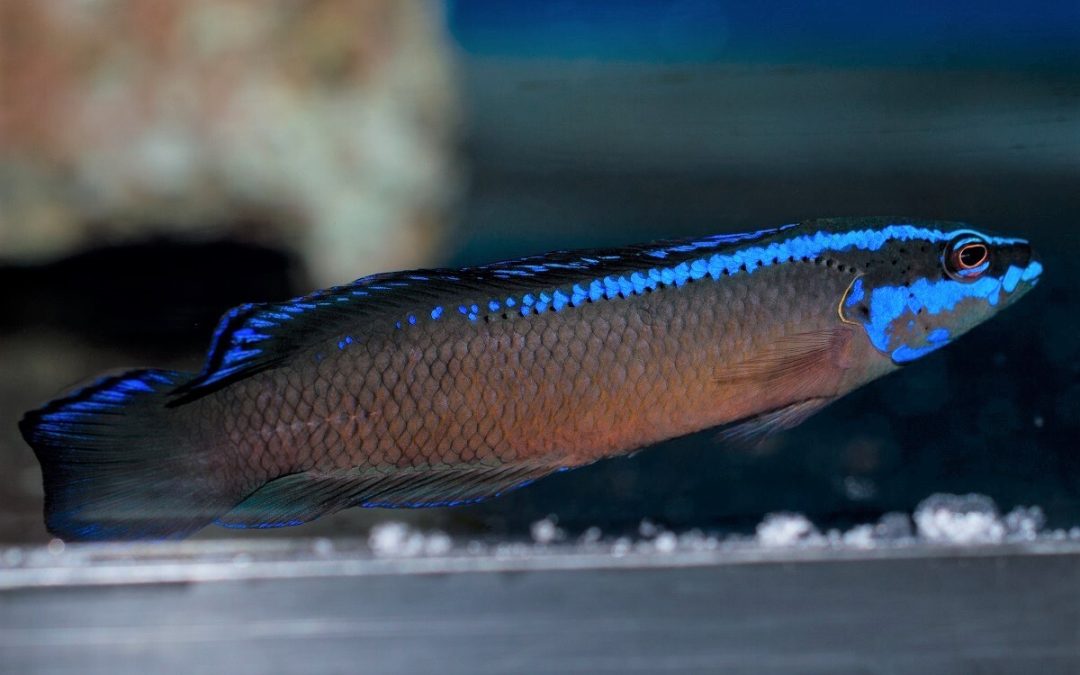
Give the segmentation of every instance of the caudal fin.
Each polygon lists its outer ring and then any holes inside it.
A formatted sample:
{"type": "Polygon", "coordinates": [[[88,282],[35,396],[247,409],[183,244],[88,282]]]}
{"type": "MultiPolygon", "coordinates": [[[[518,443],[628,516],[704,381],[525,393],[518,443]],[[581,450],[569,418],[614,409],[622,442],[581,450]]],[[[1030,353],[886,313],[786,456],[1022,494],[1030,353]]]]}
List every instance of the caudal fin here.
{"type": "Polygon", "coordinates": [[[65,540],[168,539],[187,537],[230,509],[237,500],[229,495],[212,452],[196,445],[174,408],[166,408],[169,393],[192,376],[163,370],[135,370],[105,378],[24,415],[19,428],[41,464],[44,484],[46,526],[51,533],[65,540]]]}

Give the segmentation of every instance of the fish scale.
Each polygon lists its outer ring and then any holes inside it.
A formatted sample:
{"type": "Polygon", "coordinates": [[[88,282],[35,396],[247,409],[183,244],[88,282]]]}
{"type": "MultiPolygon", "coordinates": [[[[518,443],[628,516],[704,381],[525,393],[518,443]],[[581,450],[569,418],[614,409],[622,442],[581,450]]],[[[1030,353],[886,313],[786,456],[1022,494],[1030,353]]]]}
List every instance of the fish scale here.
{"type": "Polygon", "coordinates": [[[42,463],[47,495],[46,521],[52,531],[70,539],[182,537],[212,522],[236,528],[293,525],[351,506],[433,506],[471,503],[515,489],[546,475],[638,449],[665,439],[726,423],[732,436],[750,436],[792,427],[836,398],[947,343],[1019,297],[1037,283],[1041,268],[1025,241],[977,234],[962,224],[889,219],[821,220],[748,233],[585,252],[562,252],[474,268],[382,274],[284,303],[241,306],[224,315],[202,372],[191,375],[143,370],[105,380],[27,414],[21,429],[42,463]],[[989,252],[976,269],[950,268],[982,252],[989,252]],[[956,246],[971,247],[962,259],[953,254],[956,246]]]}

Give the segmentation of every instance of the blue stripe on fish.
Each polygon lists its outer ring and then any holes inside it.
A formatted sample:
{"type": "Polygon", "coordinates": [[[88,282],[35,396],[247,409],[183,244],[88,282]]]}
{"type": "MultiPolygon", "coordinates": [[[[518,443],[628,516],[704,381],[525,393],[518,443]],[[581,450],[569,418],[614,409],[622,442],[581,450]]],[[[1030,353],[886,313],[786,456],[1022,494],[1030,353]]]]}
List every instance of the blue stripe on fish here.
{"type": "MultiPolygon", "coordinates": [[[[933,243],[944,242],[957,233],[913,224],[891,224],[879,228],[842,231],[819,230],[764,244],[763,239],[780,236],[796,224],[742,234],[718,235],[703,238],[624,248],[609,252],[560,252],[459,270],[452,274],[444,270],[381,274],[361,279],[349,286],[333,288],[280,304],[241,305],[225,315],[215,331],[208,359],[201,373],[184,389],[189,392],[222,384],[236,374],[271,366],[282,350],[290,348],[291,340],[281,340],[286,332],[320,332],[334,327],[324,317],[308,320],[309,315],[358,302],[400,306],[410,326],[418,322],[418,315],[440,320],[444,305],[418,306],[418,298],[440,292],[465,295],[486,284],[519,284],[528,279],[532,283],[553,282],[545,290],[509,294],[503,303],[508,309],[520,305],[520,316],[579,307],[585,302],[624,299],[669,286],[678,288],[691,281],[754,273],[758,269],[850,249],[877,250],[889,240],[918,240],[933,243]]],[[[481,303],[486,311],[497,312],[501,303],[496,300],[466,299],[458,296],[458,312],[472,323],[481,319],[481,303]]],[[[1022,269],[1007,280],[1013,288],[1027,274],[1038,275],[1022,269]]],[[[987,237],[989,244],[1010,244],[1021,240],[987,237]]],[[[403,327],[400,319],[393,326],[403,327]]]]}

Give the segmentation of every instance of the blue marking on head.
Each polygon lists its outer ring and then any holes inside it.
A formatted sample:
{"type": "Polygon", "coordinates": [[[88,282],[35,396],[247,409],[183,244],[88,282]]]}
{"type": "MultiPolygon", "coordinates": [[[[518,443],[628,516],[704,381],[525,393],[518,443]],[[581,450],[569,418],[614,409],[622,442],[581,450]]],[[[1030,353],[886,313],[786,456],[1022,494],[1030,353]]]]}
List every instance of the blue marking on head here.
{"type": "Polygon", "coordinates": [[[1005,275],[1002,281],[1002,289],[1009,293],[1013,292],[1021,280],[1024,273],[1024,270],[1016,266],[1010,266],[1005,275]]]}
{"type": "Polygon", "coordinates": [[[433,320],[438,320],[441,316],[443,312],[443,306],[438,306],[433,308],[430,315],[433,320]]]}
{"type": "Polygon", "coordinates": [[[1001,285],[998,280],[987,277],[974,282],[962,282],[949,279],[934,281],[921,278],[909,286],[883,286],[871,290],[869,320],[864,322],[871,343],[879,350],[888,352],[893,338],[891,324],[908,311],[917,314],[921,308],[932,315],[953,309],[963,300],[969,298],[982,298],[994,305],[997,301],[998,291],[1001,285]]]}
{"type": "Polygon", "coordinates": [[[414,325],[417,323],[417,319],[415,315],[414,314],[410,314],[407,316],[407,320],[410,325],[414,325]]]}
{"type": "Polygon", "coordinates": [[[494,312],[498,312],[501,306],[497,300],[490,300],[488,304],[489,311],[494,312]]]}
{"type": "Polygon", "coordinates": [[[937,343],[949,341],[950,332],[947,328],[936,328],[927,335],[927,340],[932,343],[937,343]]]}
{"type": "Polygon", "coordinates": [[[865,295],[865,292],[862,278],[857,278],[853,283],[851,289],[845,302],[845,306],[851,307],[862,301],[865,295]]]}
{"type": "MultiPolygon", "coordinates": [[[[919,278],[906,285],[884,285],[868,290],[868,316],[859,320],[875,348],[890,355],[895,364],[906,363],[931,352],[949,343],[956,334],[963,332],[982,319],[990,308],[998,306],[1007,295],[1015,292],[1021,281],[1032,282],[1041,271],[1041,265],[1033,260],[1024,267],[1010,265],[1001,277],[984,276],[974,280],[945,278],[939,279],[919,278]],[[961,310],[961,303],[973,299],[985,301],[986,311],[980,312],[975,304],[966,310],[961,310]],[[926,317],[922,324],[930,323],[925,334],[919,333],[915,317],[920,314],[926,317]]],[[[851,307],[859,303],[850,300],[856,293],[854,286],[842,306],[851,307]]]]}

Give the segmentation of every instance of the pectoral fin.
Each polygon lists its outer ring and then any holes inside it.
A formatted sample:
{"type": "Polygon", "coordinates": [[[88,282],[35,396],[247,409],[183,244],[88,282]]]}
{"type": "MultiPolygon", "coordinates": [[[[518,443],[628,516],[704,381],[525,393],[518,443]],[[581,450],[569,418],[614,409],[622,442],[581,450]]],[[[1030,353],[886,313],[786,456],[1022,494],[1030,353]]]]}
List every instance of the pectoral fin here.
{"type": "Polygon", "coordinates": [[[799,425],[835,399],[831,398],[811,398],[736,422],[720,431],[720,439],[726,442],[751,442],[799,425]]]}
{"type": "Polygon", "coordinates": [[[781,338],[759,350],[743,362],[724,371],[719,378],[723,381],[742,387],[757,387],[764,388],[781,396],[783,400],[802,400],[820,397],[822,393],[822,383],[834,378],[849,366],[848,347],[855,330],[846,325],[831,329],[799,333],[781,338]]]}

